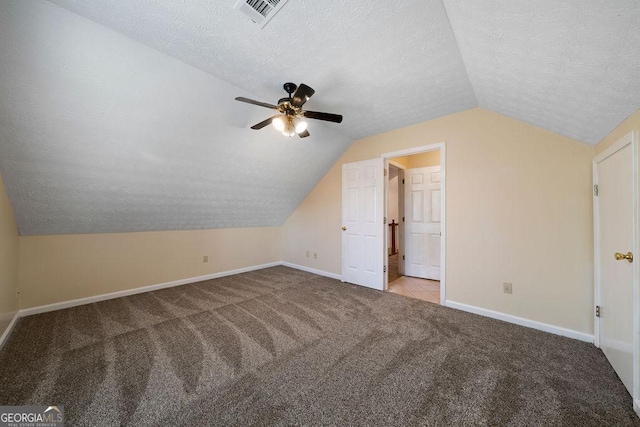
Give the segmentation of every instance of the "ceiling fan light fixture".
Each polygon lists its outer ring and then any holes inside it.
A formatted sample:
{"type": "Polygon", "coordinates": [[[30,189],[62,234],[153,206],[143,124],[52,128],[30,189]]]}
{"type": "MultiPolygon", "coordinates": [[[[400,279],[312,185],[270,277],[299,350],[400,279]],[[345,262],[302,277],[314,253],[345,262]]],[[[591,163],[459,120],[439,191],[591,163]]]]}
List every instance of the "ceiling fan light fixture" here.
{"type": "Polygon", "coordinates": [[[288,119],[282,132],[284,136],[291,137],[295,135],[296,135],[296,129],[292,119],[288,119]]]}
{"type": "MultiPolygon", "coordinates": [[[[286,83],[282,86],[287,93],[288,97],[280,99],[277,106],[275,105],[242,97],[236,97],[235,100],[267,108],[272,110],[276,110],[279,114],[267,119],[252,126],[251,129],[256,130],[262,129],[271,123],[273,127],[287,137],[291,137],[297,135],[301,138],[306,138],[310,136],[305,118],[320,120],[337,123],[342,123],[343,115],[306,110],[302,110],[303,105],[308,101],[316,91],[302,82],[299,86],[293,83],[286,83]]],[[[284,0],[264,0],[271,2],[284,0]]],[[[260,1],[255,3],[265,3],[260,1]]]]}
{"type": "Polygon", "coordinates": [[[278,131],[283,132],[284,132],[285,128],[285,121],[283,117],[281,116],[273,119],[272,122],[273,125],[278,131]]]}
{"type": "Polygon", "coordinates": [[[295,131],[298,135],[299,134],[307,130],[307,127],[308,125],[306,121],[300,119],[296,119],[295,127],[295,131]]]}

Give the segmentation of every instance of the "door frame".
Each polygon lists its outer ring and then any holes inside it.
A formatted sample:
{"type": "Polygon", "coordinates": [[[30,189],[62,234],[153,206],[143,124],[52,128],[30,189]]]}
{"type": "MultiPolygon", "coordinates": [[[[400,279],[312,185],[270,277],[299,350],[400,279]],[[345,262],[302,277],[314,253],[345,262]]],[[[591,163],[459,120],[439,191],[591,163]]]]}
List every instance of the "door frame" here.
{"type": "MultiPolygon", "coordinates": [[[[601,291],[599,257],[600,257],[599,208],[598,201],[595,189],[598,184],[598,164],[628,145],[632,147],[633,183],[633,238],[632,251],[635,257],[640,257],[640,239],[639,229],[640,221],[638,170],[640,159],[638,151],[638,139],[636,130],[626,135],[593,159],[593,186],[594,256],[594,308],[593,312],[594,326],[594,345],[600,349],[600,319],[596,314],[595,307],[601,304],[601,291]]],[[[636,413],[640,414],[640,342],[639,338],[640,328],[639,324],[640,318],[640,306],[639,302],[640,294],[640,258],[633,264],[633,349],[633,383],[632,390],[633,406],[636,413]]]]}
{"type": "MultiPolygon", "coordinates": [[[[441,268],[440,291],[440,304],[445,306],[446,296],[446,142],[442,142],[381,154],[384,161],[384,167],[387,171],[389,163],[393,158],[406,156],[440,150],[441,179],[441,189],[442,193],[441,202],[442,221],[441,226],[441,268]]],[[[383,203],[384,203],[384,215],[388,218],[388,179],[385,180],[383,203]]],[[[388,274],[385,274],[384,281],[384,290],[386,291],[388,287],[388,274]]],[[[384,244],[385,252],[388,245],[386,232],[384,235],[384,244]]],[[[388,255],[385,260],[385,267],[388,271],[388,255]]]]}

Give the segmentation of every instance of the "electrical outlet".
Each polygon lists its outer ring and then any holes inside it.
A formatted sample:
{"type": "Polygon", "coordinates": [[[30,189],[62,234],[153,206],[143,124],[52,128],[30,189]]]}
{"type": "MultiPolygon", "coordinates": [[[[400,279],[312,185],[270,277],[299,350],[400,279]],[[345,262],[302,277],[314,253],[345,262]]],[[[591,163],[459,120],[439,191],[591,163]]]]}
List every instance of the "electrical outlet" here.
{"type": "Polygon", "coordinates": [[[310,251],[306,251],[306,257],[310,257],[310,251]]]}
{"type": "Polygon", "coordinates": [[[506,282],[504,282],[503,285],[503,292],[508,294],[512,294],[512,283],[506,282]]]}
{"type": "Polygon", "coordinates": [[[314,252],[314,259],[317,259],[317,254],[318,253],[314,252]]]}
{"type": "Polygon", "coordinates": [[[204,255],[203,258],[203,263],[208,263],[209,259],[208,255],[204,255]]]}

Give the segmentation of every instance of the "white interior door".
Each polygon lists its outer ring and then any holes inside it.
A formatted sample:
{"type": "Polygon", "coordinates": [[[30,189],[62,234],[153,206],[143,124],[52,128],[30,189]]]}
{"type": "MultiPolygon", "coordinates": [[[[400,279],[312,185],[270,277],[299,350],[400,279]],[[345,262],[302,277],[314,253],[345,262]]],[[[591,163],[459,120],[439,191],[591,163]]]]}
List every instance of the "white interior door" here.
{"type": "Polygon", "coordinates": [[[343,211],[342,254],[342,280],[348,282],[384,291],[384,273],[383,268],[385,264],[386,250],[384,246],[384,235],[383,212],[384,168],[383,159],[379,158],[355,163],[344,164],[342,172],[342,207],[343,211]]]}
{"type": "Polygon", "coordinates": [[[405,244],[404,240],[405,238],[405,224],[404,220],[405,214],[404,196],[405,180],[405,172],[403,169],[399,169],[398,176],[398,195],[399,207],[398,205],[399,218],[398,223],[399,223],[397,236],[398,242],[398,269],[401,276],[405,275],[405,248],[404,250],[405,244]]]}
{"type": "Polygon", "coordinates": [[[408,169],[405,172],[405,257],[405,275],[435,280],[440,280],[441,212],[441,179],[440,166],[408,169]]]}
{"type": "Polygon", "coordinates": [[[597,196],[594,190],[594,201],[596,224],[597,281],[599,290],[599,345],[629,392],[633,396],[634,296],[634,265],[638,260],[630,262],[616,253],[625,255],[634,251],[634,164],[633,147],[629,138],[629,142],[599,161],[596,158],[594,179],[597,184],[597,196]]]}

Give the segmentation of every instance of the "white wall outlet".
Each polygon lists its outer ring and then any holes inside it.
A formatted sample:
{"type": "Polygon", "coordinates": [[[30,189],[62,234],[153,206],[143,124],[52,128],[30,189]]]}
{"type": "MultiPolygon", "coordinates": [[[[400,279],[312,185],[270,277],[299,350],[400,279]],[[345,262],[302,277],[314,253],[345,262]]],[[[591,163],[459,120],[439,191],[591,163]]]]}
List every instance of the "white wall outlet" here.
{"type": "Polygon", "coordinates": [[[310,257],[310,251],[306,251],[306,257],[310,257]]]}
{"type": "Polygon", "coordinates": [[[314,253],[313,256],[314,254],[314,259],[317,259],[317,254],[315,251],[314,253]]]}
{"type": "Polygon", "coordinates": [[[209,259],[208,255],[204,255],[203,258],[203,263],[208,263],[209,259]]]}
{"type": "Polygon", "coordinates": [[[512,283],[508,282],[504,282],[503,285],[503,292],[508,294],[512,294],[512,283]]]}

